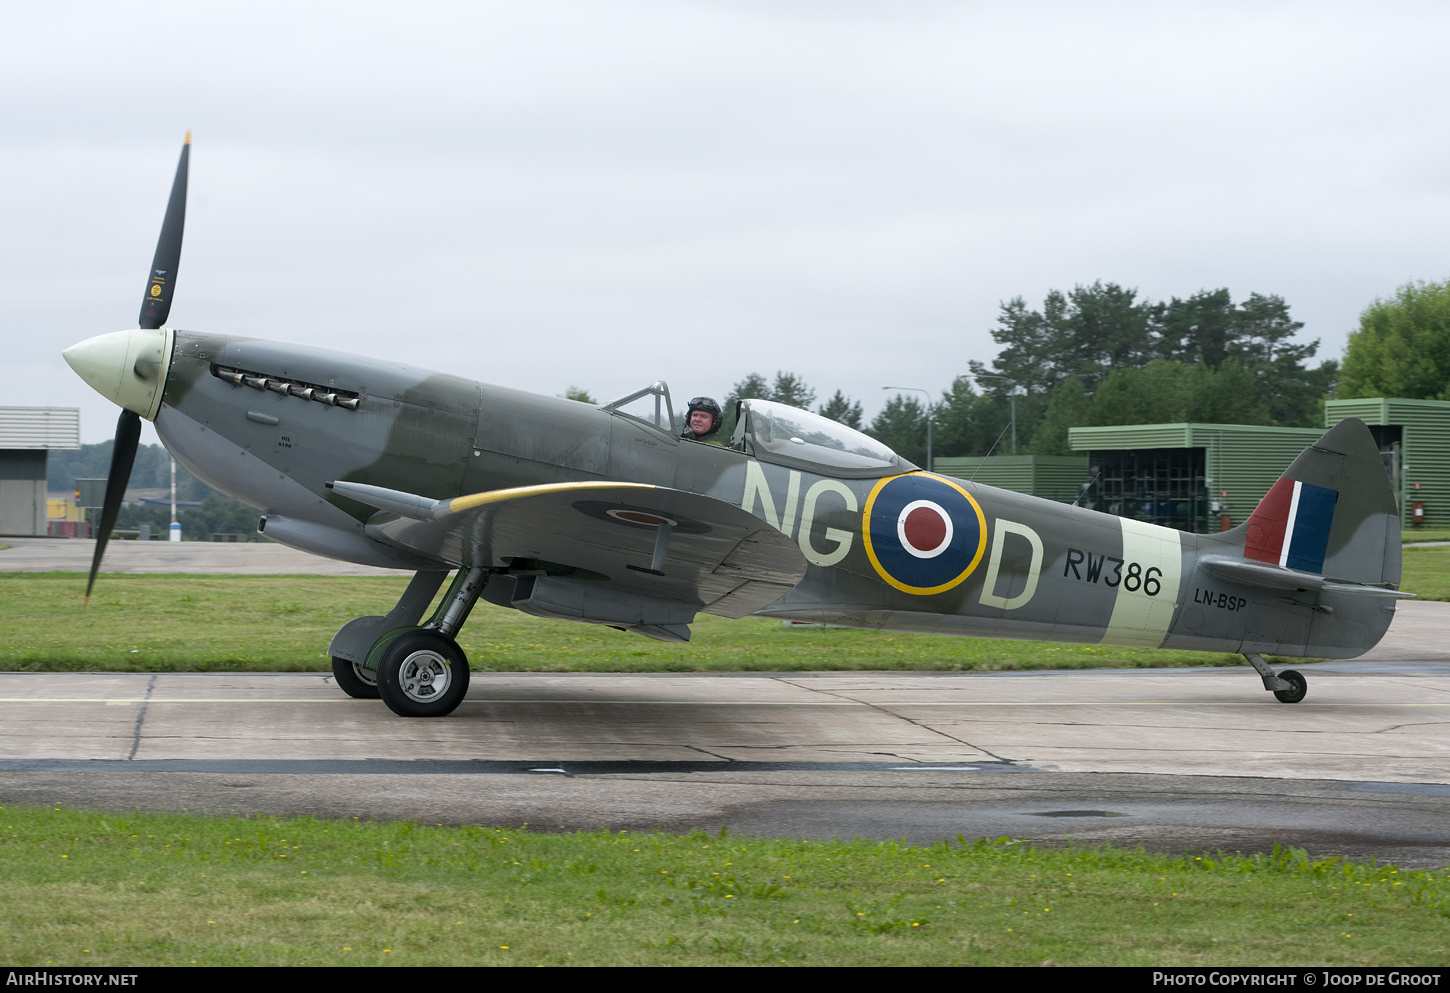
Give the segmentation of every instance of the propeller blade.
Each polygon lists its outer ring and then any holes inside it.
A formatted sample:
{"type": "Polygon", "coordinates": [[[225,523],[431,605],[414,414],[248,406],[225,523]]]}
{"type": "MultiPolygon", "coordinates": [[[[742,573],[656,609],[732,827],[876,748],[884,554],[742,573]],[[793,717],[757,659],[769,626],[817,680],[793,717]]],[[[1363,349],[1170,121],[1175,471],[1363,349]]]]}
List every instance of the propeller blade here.
{"type": "Polygon", "coordinates": [[[118,422],[104,500],[101,520],[85,595],[85,605],[89,599],[111,531],[114,527],[129,480],[138,448],[141,426],[141,418],[136,412],[123,409],[118,422]]]}
{"type": "Polygon", "coordinates": [[[189,130],[186,135],[147,284],[146,292],[141,308],[138,326],[143,329],[161,328],[167,319],[174,292],[182,245],[185,216],[189,154],[191,136],[189,130]]]}

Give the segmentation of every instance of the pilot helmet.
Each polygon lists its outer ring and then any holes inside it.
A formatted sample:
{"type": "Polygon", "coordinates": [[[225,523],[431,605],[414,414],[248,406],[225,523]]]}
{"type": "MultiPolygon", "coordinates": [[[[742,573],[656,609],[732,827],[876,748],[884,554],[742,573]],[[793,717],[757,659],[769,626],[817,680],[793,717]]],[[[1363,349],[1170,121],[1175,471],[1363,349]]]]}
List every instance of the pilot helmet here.
{"type": "Polygon", "coordinates": [[[685,426],[688,431],[691,414],[698,410],[707,412],[711,415],[712,421],[709,430],[697,436],[703,436],[715,433],[720,428],[723,418],[722,410],[717,401],[710,397],[702,396],[690,399],[685,416],[685,426]]]}

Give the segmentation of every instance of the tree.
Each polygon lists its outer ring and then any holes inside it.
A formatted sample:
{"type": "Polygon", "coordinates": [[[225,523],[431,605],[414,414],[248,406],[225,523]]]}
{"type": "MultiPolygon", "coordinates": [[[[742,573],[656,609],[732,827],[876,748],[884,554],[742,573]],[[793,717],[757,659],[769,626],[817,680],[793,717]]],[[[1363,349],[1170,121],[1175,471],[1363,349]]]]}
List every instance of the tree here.
{"type": "Polygon", "coordinates": [[[768,399],[794,407],[808,410],[816,399],[816,393],[805,384],[803,380],[793,373],[777,372],[773,388],[768,399]]]}
{"type": "Polygon", "coordinates": [[[1090,287],[1076,286],[1068,298],[1068,329],[1075,360],[1071,372],[1091,383],[1114,370],[1140,367],[1153,357],[1153,346],[1148,319],[1148,307],[1136,302],[1136,290],[1123,288],[1113,283],[1104,285],[1099,280],[1090,287]]]}
{"type": "MultiPolygon", "coordinates": [[[[993,339],[1005,346],[989,369],[980,363],[971,363],[972,372],[1006,381],[1029,395],[1047,393],[1070,376],[1077,375],[1089,389],[1114,369],[1138,367],[1154,356],[1154,344],[1149,321],[1150,305],[1137,303],[1135,290],[1099,281],[1087,287],[1078,285],[1068,295],[1054,289],[1047,294],[1041,311],[1030,311],[1020,296],[1003,305],[993,339]]],[[[983,385],[988,391],[1008,393],[1008,386],[983,385]]]]}
{"type": "Polygon", "coordinates": [[[1048,406],[1048,396],[1070,377],[1076,377],[1089,394],[1114,370],[1138,367],[1154,358],[1156,345],[1151,320],[1153,305],[1137,300],[1137,291],[1097,280],[1090,286],[1077,285],[1071,292],[1048,291],[1040,311],[1030,311],[1020,296],[1002,305],[997,328],[992,331],[993,339],[1005,346],[994,360],[991,368],[973,360],[969,365],[981,388],[1004,408],[1010,408],[1014,394],[1019,448],[1035,431],[1048,406]]]}
{"type": "Polygon", "coordinates": [[[1186,364],[1158,358],[1141,369],[1126,369],[1113,372],[1090,397],[1076,380],[1069,380],[1055,392],[1042,423],[1033,439],[1030,451],[1036,454],[1069,454],[1067,431],[1071,426],[1186,422],[1263,424],[1269,420],[1268,401],[1257,391],[1254,376],[1236,361],[1225,362],[1218,370],[1201,363],[1186,364]]]}
{"type": "Polygon", "coordinates": [[[1185,300],[1173,299],[1170,303],[1154,305],[1151,319],[1157,336],[1159,357],[1189,364],[1199,363],[1216,372],[1233,363],[1251,376],[1241,387],[1251,390],[1265,407],[1259,418],[1269,425],[1315,426],[1321,419],[1319,401],[1327,394],[1337,375],[1337,363],[1328,360],[1313,370],[1304,364],[1317,352],[1318,341],[1296,345],[1291,340],[1304,326],[1291,318],[1287,303],[1279,296],[1254,293],[1235,306],[1227,289],[1201,292],[1185,300]]]}
{"type": "Polygon", "coordinates": [[[1095,423],[1092,416],[1093,400],[1078,377],[1072,375],[1053,391],[1041,421],[1037,424],[1026,449],[1027,454],[1051,456],[1067,456],[1075,454],[1069,446],[1068,429],[1095,423]]]}
{"type": "MultiPolygon", "coordinates": [[[[1042,312],[1028,310],[1023,298],[1017,297],[1002,305],[997,326],[990,334],[1002,348],[990,367],[974,360],[968,364],[974,374],[997,377],[1030,392],[1046,392],[1070,374],[1070,346],[1065,318],[1066,300],[1059,291],[1049,291],[1042,312]]],[[[983,383],[985,389],[992,390],[995,384],[983,383]]]]}
{"type": "Polygon", "coordinates": [[[769,384],[765,377],[758,373],[751,373],[735,384],[727,395],[723,407],[723,416],[720,434],[722,438],[732,437],[736,424],[736,404],[741,399],[769,399],[771,391],[769,384]]]}
{"type": "Polygon", "coordinates": [[[1010,419],[1010,404],[989,393],[977,393],[969,376],[957,376],[949,389],[944,391],[934,410],[934,430],[933,445],[935,457],[985,456],[1003,436],[1010,419]]]}
{"type": "Polygon", "coordinates": [[[562,396],[567,399],[593,405],[599,402],[586,390],[576,386],[570,385],[562,396]]]}
{"type": "Polygon", "coordinates": [[[1291,344],[1289,340],[1303,328],[1303,323],[1291,319],[1286,302],[1280,297],[1251,293],[1248,299],[1239,304],[1234,316],[1234,340],[1230,355],[1248,368],[1268,366],[1283,358],[1299,365],[1316,353],[1319,341],[1300,345],[1291,344]]]}
{"type": "MultiPolygon", "coordinates": [[[[109,473],[113,441],[86,444],[77,450],[56,450],[48,454],[47,489],[72,492],[77,478],[106,478],[109,473]]],[[[161,445],[139,445],[128,484],[128,489],[170,488],[170,455],[161,445]]],[[[178,499],[199,502],[214,491],[178,465],[176,474],[178,499]]]]}
{"type": "Polygon", "coordinates": [[[893,449],[898,455],[919,466],[926,465],[926,413],[924,405],[913,397],[898,394],[890,399],[865,432],[893,449]]]}
{"type": "Polygon", "coordinates": [[[863,410],[860,401],[853,402],[842,391],[837,390],[828,402],[816,411],[821,415],[858,430],[860,429],[863,416],[863,410]]]}
{"type": "Polygon", "coordinates": [[[241,502],[217,493],[212,493],[203,500],[200,507],[182,512],[179,516],[185,540],[209,541],[214,533],[243,534],[248,536],[246,540],[263,540],[256,534],[259,517],[258,511],[241,502]]]}
{"type": "Polygon", "coordinates": [[[1286,355],[1279,355],[1271,363],[1253,368],[1257,390],[1268,406],[1268,424],[1279,426],[1320,426],[1323,422],[1322,400],[1327,397],[1341,395],[1338,391],[1340,364],[1335,360],[1325,360],[1312,369],[1286,355]]]}
{"type": "Polygon", "coordinates": [[[1185,300],[1174,297],[1170,302],[1151,305],[1149,318],[1155,335],[1157,357],[1185,363],[1201,362],[1215,369],[1229,356],[1229,345],[1233,335],[1233,307],[1230,293],[1226,288],[1213,291],[1201,291],[1185,300]]]}
{"type": "Polygon", "coordinates": [[[807,410],[816,400],[816,393],[806,385],[802,378],[793,373],[777,371],[773,385],[760,373],[751,373],[733,386],[724,403],[724,421],[720,432],[727,437],[734,430],[736,402],[742,399],[764,399],[807,410]]]}
{"type": "Polygon", "coordinates": [[[1201,422],[1212,423],[1265,423],[1268,419],[1268,406],[1256,390],[1253,376],[1236,362],[1227,362],[1215,370],[1202,363],[1187,364],[1158,359],[1141,369],[1121,371],[1110,376],[1094,395],[1088,424],[1111,424],[1201,422]]]}
{"type": "Polygon", "coordinates": [[[1068,429],[1074,426],[1185,422],[1262,424],[1270,422],[1270,400],[1258,392],[1254,375],[1235,361],[1228,361],[1215,370],[1200,362],[1191,364],[1158,359],[1139,369],[1114,371],[1091,396],[1074,376],[1055,391],[1027,451],[1042,455],[1069,455],[1068,429]]]}
{"type": "Polygon", "coordinates": [[[1098,281],[1066,292],[1049,291],[1039,312],[1030,310],[1020,296],[1003,305],[993,337],[1004,346],[990,368],[976,361],[969,364],[981,388],[1004,405],[1017,394],[1018,439],[1032,438],[1025,449],[1038,454],[1066,453],[1068,422],[1114,424],[1192,420],[1310,426],[1321,420],[1320,401],[1334,385],[1339,369],[1333,361],[1307,367],[1319,344],[1293,342],[1304,324],[1293,320],[1282,297],[1253,293],[1236,305],[1228,289],[1203,290],[1187,298],[1158,303],[1138,299],[1136,290],[1098,281]],[[1069,380],[1077,382],[1067,396],[1056,396],[1069,380]]]}
{"type": "Polygon", "coordinates": [[[1184,366],[1182,375],[1183,415],[1179,420],[1204,423],[1273,424],[1273,419],[1268,398],[1259,380],[1252,371],[1236,361],[1227,361],[1217,369],[1209,369],[1206,365],[1184,366]]]}
{"type": "Polygon", "coordinates": [[[1443,283],[1412,282],[1400,287],[1392,299],[1378,299],[1361,314],[1359,330],[1350,334],[1337,385],[1338,398],[1356,398],[1381,396],[1414,399],[1450,399],[1450,280],[1443,283]]]}
{"type": "MultiPolygon", "coordinates": [[[[209,540],[213,532],[246,533],[253,536],[250,540],[265,540],[255,535],[258,511],[235,499],[217,492],[178,465],[176,475],[178,501],[190,503],[201,502],[201,507],[182,510],[179,514],[185,540],[209,540]]],[[[74,489],[76,478],[102,478],[108,475],[113,441],[85,444],[78,450],[57,450],[50,453],[47,487],[68,492],[74,489]]],[[[160,445],[139,445],[127,489],[169,490],[171,461],[169,453],[160,445]]],[[[122,505],[116,524],[117,529],[134,530],[144,523],[150,525],[154,534],[167,535],[170,519],[170,508],[147,506],[133,501],[122,505]]]]}
{"type": "Polygon", "coordinates": [[[762,375],[758,373],[751,373],[732,387],[731,392],[727,395],[726,406],[733,407],[735,401],[743,399],[771,399],[771,390],[768,380],[762,375]]]}
{"type": "Polygon", "coordinates": [[[151,533],[164,539],[168,536],[170,517],[170,509],[142,504],[138,501],[123,503],[119,512],[115,526],[116,530],[138,530],[142,524],[149,526],[151,533]]]}
{"type": "Polygon", "coordinates": [[[1141,369],[1118,371],[1108,377],[1093,394],[1090,424],[1113,424],[1170,423],[1187,420],[1187,368],[1207,369],[1200,365],[1189,367],[1181,363],[1158,359],[1141,369]]]}

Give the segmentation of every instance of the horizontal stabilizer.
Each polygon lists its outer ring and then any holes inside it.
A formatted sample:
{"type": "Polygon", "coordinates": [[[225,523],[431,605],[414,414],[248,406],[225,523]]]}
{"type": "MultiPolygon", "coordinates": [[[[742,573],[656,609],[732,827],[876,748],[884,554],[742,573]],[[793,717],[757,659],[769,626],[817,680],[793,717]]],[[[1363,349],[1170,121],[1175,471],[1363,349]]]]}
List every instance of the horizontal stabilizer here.
{"type": "Polygon", "coordinates": [[[1410,598],[1414,595],[1383,586],[1332,581],[1322,576],[1247,560],[1242,560],[1220,555],[1205,555],[1200,560],[1201,567],[1221,579],[1272,590],[1315,592],[1322,590],[1348,594],[1382,596],[1396,598],[1410,598]]]}

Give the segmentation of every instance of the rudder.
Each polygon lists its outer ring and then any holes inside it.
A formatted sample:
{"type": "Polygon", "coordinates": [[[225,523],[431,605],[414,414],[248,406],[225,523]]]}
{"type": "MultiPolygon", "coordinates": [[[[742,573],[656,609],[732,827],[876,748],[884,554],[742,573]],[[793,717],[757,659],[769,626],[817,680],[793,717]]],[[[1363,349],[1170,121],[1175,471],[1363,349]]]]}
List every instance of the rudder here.
{"type": "Polygon", "coordinates": [[[1376,586],[1398,586],[1401,576],[1401,535],[1397,504],[1376,443],[1364,422],[1350,417],[1334,426],[1295,459],[1266,495],[1244,525],[1243,557],[1298,571],[1319,574],[1333,581],[1376,586]]]}

